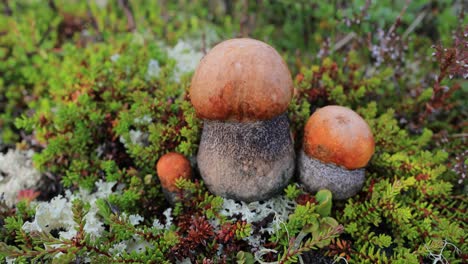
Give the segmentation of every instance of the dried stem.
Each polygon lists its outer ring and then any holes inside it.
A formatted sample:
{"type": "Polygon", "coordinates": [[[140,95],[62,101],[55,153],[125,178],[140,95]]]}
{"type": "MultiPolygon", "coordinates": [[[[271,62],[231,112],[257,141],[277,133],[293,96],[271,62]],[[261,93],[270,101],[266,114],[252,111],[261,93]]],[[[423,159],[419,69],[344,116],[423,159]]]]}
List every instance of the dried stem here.
{"type": "Polygon", "coordinates": [[[13,13],[9,5],[8,0],[2,0],[2,2],[4,6],[4,11],[5,15],[10,16],[12,16],[13,13]]]}
{"type": "Polygon", "coordinates": [[[89,0],[87,2],[87,14],[90,20],[91,20],[91,24],[92,26],[95,30],[97,34],[97,38],[98,40],[102,40],[102,34],[100,30],[96,19],[93,14],[91,10],[91,6],[90,5],[89,0]]]}
{"type": "Polygon", "coordinates": [[[136,27],[136,25],[132,11],[129,3],[128,0],[119,0],[118,3],[119,5],[123,10],[127,18],[127,30],[132,32],[135,31],[136,27]]]}

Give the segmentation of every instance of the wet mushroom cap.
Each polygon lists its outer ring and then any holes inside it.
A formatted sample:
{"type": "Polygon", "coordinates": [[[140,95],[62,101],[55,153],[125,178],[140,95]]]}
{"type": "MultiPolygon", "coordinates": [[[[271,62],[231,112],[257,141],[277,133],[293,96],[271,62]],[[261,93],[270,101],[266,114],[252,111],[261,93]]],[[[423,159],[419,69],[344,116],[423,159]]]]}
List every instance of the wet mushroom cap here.
{"type": "Polygon", "coordinates": [[[340,106],[326,106],[318,110],[311,116],[306,124],[304,131],[304,151],[309,156],[317,159],[325,163],[332,163],[350,169],[356,169],[365,167],[374,153],[375,144],[371,130],[365,120],[352,110],[348,108],[340,106]]]}
{"type": "Polygon", "coordinates": [[[202,59],[193,76],[190,89],[190,97],[197,114],[201,118],[213,120],[233,120],[242,121],[265,120],[270,119],[286,111],[293,94],[293,82],[287,66],[283,59],[272,47],[261,41],[245,38],[227,40],[217,45],[202,59]]]}
{"type": "Polygon", "coordinates": [[[156,167],[159,178],[162,186],[167,190],[174,193],[177,189],[175,183],[178,178],[182,178],[189,179],[191,176],[191,170],[190,163],[186,157],[178,153],[171,152],[162,156],[157,163],[156,167]]]}

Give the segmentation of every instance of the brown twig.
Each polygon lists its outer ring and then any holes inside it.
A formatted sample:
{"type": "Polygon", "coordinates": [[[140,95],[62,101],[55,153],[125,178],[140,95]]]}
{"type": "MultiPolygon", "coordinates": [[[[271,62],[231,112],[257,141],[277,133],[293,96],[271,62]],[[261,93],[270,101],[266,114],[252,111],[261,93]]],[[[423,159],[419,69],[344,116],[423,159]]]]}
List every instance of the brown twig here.
{"type": "Polygon", "coordinates": [[[204,55],[208,54],[207,53],[206,46],[206,34],[204,31],[202,34],[202,48],[201,48],[204,55]]]}
{"type": "Polygon", "coordinates": [[[301,14],[303,21],[302,27],[303,31],[303,38],[305,47],[308,47],[309,45],[309,24],[307,20],[307,15],[306,17],[307,12],[305,10],[305,3],[303,2],[301,2],[301,14]]]}
{"type": "Polygon", "coordinates": [[[341,49],[343,47],[353,39],[357,36],[355,32],[351,32],[337,42],[335,44],[332,50],[333,51],[337,51],[341,49]]]}
{"type": "Polygon", "coordinates": [[[415,28],[419,25],[427,14],[427,12],[426,11],[422,11],[417,17],[411,24],[407,29],[402,36],[403,39],[405,39],[409,34],[413,32],[415,28]]]}
{"type": "Polygon", "coordinates": [[[54,1],[53,0],[49,0],[48,2],[48,6],[55,12],[58,12],[58,9],[54,1]]]}
{"type": "Polygon", "coordinates": [[[96,19],[93,14],[91,10],[91,8],[89,0],[85,3],[87,3],[87,14],[91,22],[92,27],[94,28],[97,34],[97,40],[102,40],[102,34],[100,30],[96,19]]]}
{"type": "Polygon", "coordinates": [[[127,18],[127,30],[132,32],[135,31],[136,27],[136,25],[132,11],[129,3],[128,0],[119,0],[118,3],[119,5],[123,10],[127,18]]]}
{"type": "Polygon", "coordinates": [[[49,24],[46,30],[42,35],[36,46],[39,47],[41,46],[46,39],[50,34],[52,32],[52,28],[51,24],[49,24]]]}
{"type": "Polygon", "coordinates": [[[248,37],[249,33],[248,26],[249,19],[248,10],[248,1],[246,0],[244,0],[242,4],[242,8],[243,12],[242,13],[243,15],[240,20],[240,31],[241,37],[248,37]]]}
{"type": "Polygon", "coordinates": [[[4,7],[4,11],[5,15],[10,16],[12,16],[13,13],[8,3],[8,0],[2,0],[4,7]]]}
{"type": "Polygon", "coordinates": [[[406,11],[408,7],[411,2],[411,0],[407,0],[404,7],[403,8],[400,13],[395,22],[392,26],[387,33],[387,37],[388,35],[390,37],[392,33],[396,30],[401,23],[401,19],[406,12],[406,11]]]}

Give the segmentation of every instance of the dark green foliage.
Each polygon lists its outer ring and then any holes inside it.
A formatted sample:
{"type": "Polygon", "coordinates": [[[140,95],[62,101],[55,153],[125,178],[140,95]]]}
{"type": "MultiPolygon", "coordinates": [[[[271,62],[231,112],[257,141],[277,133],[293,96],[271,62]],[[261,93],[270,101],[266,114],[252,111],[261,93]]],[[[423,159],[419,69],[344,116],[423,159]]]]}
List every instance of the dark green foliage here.
{"type": "Polygon", "coordinates": [[[463,13],[461,1],[380,1],[232,1],[214,0],[192,1],[106,1],[65,1],[3,1],[0,6],[0,154],[17,143],[35,150],[34,165],[45,174],[42,190],[45,198],[55,196],[64,187],[76,192],[94,191],[98,180],[117,183],[109,197],[97,199],[98,216],[106,229],[98,239],[83,231],[93,202],[71,198],[75,235],[72,239],[58,238],[57,231],[25,233],[23,225],[34,220],[37,204],[24,200],[11,209],[0,200],[0,262],[15,257],[17,263],[43,262],[58,263],[81,262],[87,258],[96,263],[171,263],[188,259],[195,263],[253,263],[260,260],[294,264],[311,249],[314,254],[346,259],[350,263],[427,263],[437,259],[455,263],[466,263],[468,256],[466,178],[467,161],[466,140],[467,101],[466,62],[467,18],[463,13]],[[288,113],[297,149],[301,148],[304,124],[315,109],[331,104],[345,105],[358,112],[369,124],[375,136],[376,151],[366,170],[367,179],[362,192],[346,201],[332,203],[330,193],[324,190],[316,194],[307,194],[294,183],[285,188],[285,199],[294,204],[287,219],[271,234],[260,230],[277,219],[270,215],[260,222],[248,223],[241,214],[226,217],[223,198],[209,194],[199,179],[178,182],[179,191],[171,214],[155,172],[155,165],[160,156],[173,150],[192,158],[196,155],[201,125],[191,105],[188,92],[191,64],[218,41],[237,36],[249,36],[269,42],[285,57],[295,80],[295,94],[288,113]],[[189,46],[189,60],[172,55],[170,48],[182,43],[189,46]],[[145,250],[116,250],[120,245],[129,246],[134,236],[144,240],[145,250]],[[254,235],[263,242],[260,248],[250,246],[249,241],[254,235]],[[140,224],[131,223],[133,213],[144,217],[140,224]]]}

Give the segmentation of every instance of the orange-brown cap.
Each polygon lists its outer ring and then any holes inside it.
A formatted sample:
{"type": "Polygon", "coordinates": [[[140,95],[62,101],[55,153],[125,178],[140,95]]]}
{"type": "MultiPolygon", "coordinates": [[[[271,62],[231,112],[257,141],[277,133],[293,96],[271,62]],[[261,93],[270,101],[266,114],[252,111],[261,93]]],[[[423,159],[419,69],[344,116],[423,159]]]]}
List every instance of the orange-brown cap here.
{"type": "Polygon", "coordinates": [[[365,167],[372,156],[374,152],[375,145],[373,136],[370,128],[364,119],[351,109],[340,106],[326,106],[316,111],[309,119],[305,127],[304,136],[304,150],[307,155],[326,163],[332,163],[350,169],[356,169],[365,167]]]}
{"type": "Polygon", "coordinates": [[[293,94],[293,82],[287,66],[283,59],[272,47],[265,43],[257,40],[245,38],[227,40],[215,46],[201,61],[196,70],[192,79],[190,90],[191,101],[199,117],[214,120],[228,120],[249,121],[270,119],[286,111],[293,94]]]}
{"type": "Polygon", "coordinates": [[[175,183],[178,178],[182,178],[189,179],[191,176],[191,170],[190,163],[185,156],[175,152],[171,152],[162,156],[157,163],[156,167],[159,178],[162,186],[167,190],[171,192],[175,192],[176,190],[175,183]]]}

